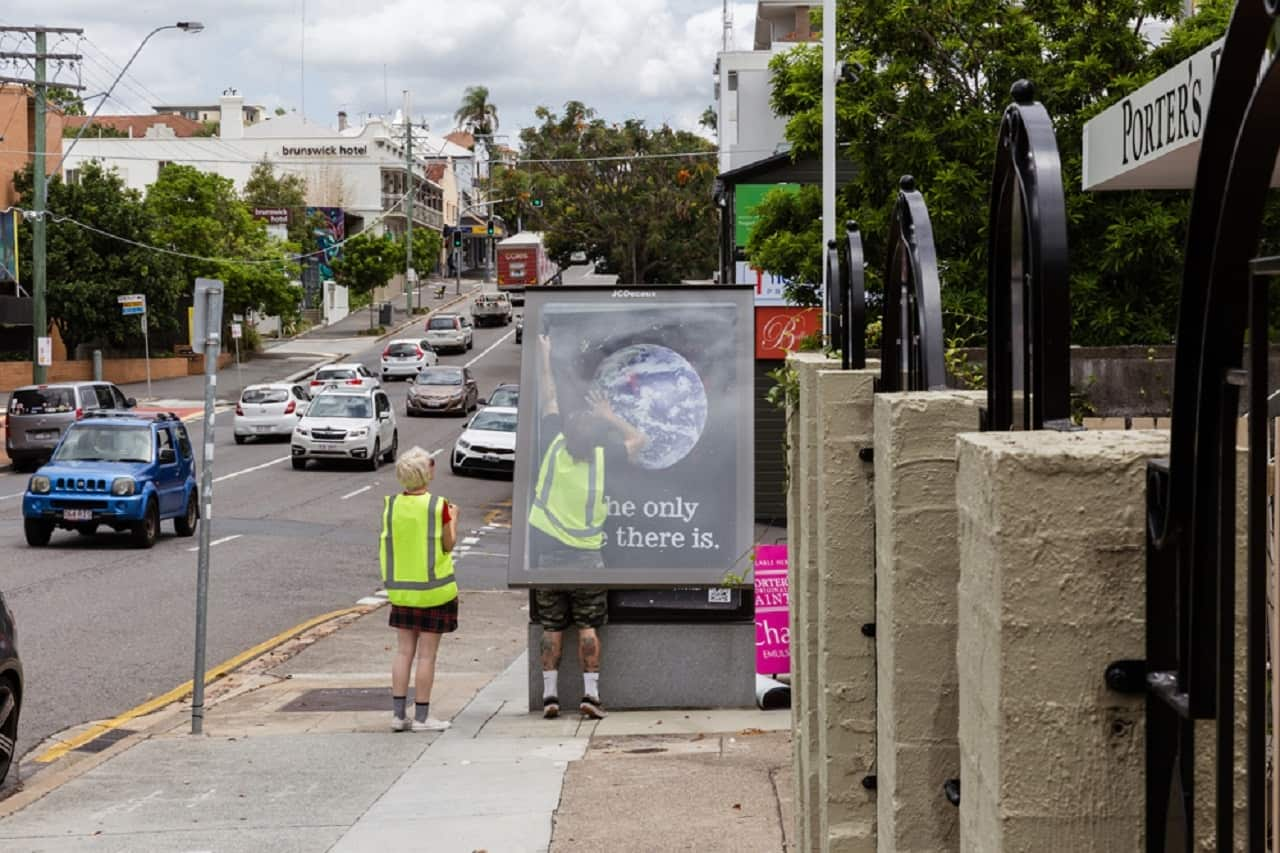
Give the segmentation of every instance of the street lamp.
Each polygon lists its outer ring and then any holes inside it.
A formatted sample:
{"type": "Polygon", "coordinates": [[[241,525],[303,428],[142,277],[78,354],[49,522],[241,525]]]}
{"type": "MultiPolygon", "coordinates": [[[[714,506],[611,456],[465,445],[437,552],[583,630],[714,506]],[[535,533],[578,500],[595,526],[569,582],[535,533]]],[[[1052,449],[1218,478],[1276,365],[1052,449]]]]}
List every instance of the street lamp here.
{"type": "MultiPolygon", "coordinates": [[[[47,200],[45,150],[45,129],[46,91],[44,85],[37,85],[35,109],[36,141],[33,162],[33,179],[34,201],[32,239],[32,323],[33,335],[37,340],[37,357],[33,359],[33,383],[40,384],[46,381],[47,372],[39,357],[39,339],[44,338],[47,330],[46,286],[47,270],[46,250],[47,242],[46,204],[47,200]]],[[[102,97],[97,106],[81,127],[69,146],[62,151],[59,162],[59,170],[64,166],[67,158],[149,39],[161,30],[178,29],[192,33],[199,33],[205,28],[201,22],[183,21],[174,24],[157,27],[147,34],[102,97]]]]}

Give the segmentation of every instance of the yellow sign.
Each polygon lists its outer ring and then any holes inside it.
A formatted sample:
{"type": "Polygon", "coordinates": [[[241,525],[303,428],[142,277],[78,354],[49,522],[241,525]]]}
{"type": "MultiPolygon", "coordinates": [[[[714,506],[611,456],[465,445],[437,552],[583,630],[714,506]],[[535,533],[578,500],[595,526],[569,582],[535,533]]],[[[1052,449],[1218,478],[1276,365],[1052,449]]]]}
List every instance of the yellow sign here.
{"type": "MultiPolygon", "coordinates": [[[[487,236],[487,226],[481,225],[472,225],[470,233],[473,235],[480,235],[487,236]]],[[[494,236],[500,237],[505,236],[505,232],[503,228],[496,226],[494,228],[494,236]]]]}

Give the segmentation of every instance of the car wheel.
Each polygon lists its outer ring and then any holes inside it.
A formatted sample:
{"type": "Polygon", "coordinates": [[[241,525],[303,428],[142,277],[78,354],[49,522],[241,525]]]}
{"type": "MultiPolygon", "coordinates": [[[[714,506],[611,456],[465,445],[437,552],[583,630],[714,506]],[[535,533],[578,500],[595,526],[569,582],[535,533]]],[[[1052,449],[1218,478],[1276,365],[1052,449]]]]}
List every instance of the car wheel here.
{"type": "Polygon", "coordinates": [[[376,438],[372,453],[365,462],[365,466],[367,470],[373,471],[377,470],[380,462],[381,452],[380,440],[376,438]]]}
{"type": "Polygon", "coordinates": [[[142,520],[134,524],[132,528],[132,540],[135,547],[147,549],[153,546],[158,536],[160,523],[158,507],[153,498],[148,503],[142,520]]]}
{"type": "Polygon", "coordinates": [[[54,529],[54,523],[37,519],[24,519],[24,532],[28,545],[34,547],[42,547],[48,545],[54,529]]]}
{"type": "Polygon", "coordinates": [[[98,529],[98,524],[95,522],[85,522],[87,523],[78,524],[75,529],[78,534],[87,537],[95,535],[98,529]]]}
{"type": "Polygon", "coordinates": [[[21,698],[13,676],[0,677],[0,784],[4,781],[12,765],[17,738],[21,698]]]}
{"type": "Polygon", "coordinates": [[[189,495],[186,510],[183,516],[174,518],[174,525],[175,533],[181,537],[190,537],[195,533],[198,522],[198,497],[194,488],[189,495]]]}
{"type": "Polygon", "coordinates": [[[393,437],[391,445],[384,457],[384,461],[391,463],[396,461],[398,449],[398,431],[393,432],[393,437]]]}
{"type": "Polygon", "coordinates": [[[451,469],[451,472],[455,475],[461,476],[465,473],[464,469],[460,467],[451,459],[450,465],[451,469]]]}
{"type": "Polygon", "coordinates": [[[292,467],[295,470],[303,470],[307,467],[307,462],[306,458],[300,458],[296,457],[291,459],[292,467]]]}

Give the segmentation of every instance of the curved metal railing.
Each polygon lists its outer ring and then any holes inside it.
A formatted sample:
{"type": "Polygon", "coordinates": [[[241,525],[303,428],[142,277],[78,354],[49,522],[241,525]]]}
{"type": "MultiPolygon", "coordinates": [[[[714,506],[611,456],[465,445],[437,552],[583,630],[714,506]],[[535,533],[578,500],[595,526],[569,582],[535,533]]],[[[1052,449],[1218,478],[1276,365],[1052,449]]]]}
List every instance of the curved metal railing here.
{"type": "Polygon", "coordinates": [[[841,352],[842,369],[864,369],[866,365],[866,322],[865,269],[861,236],[856,221],[847,221],[844,245],[834,239],[828,242],[827,262],[828,266],[827,306],[830,345],[841,352]]]}
{"type": "Polygon", "coordinates": [[[922,194],[916,189],[914,178],[907,174],[900,179],[898,196],[890,226],[888,260],[886,268],[880,379],[878,385],[879,391],[925,390],[945,388],[944,342],[941,315],[940,282],[931,222],[922,194]]]}

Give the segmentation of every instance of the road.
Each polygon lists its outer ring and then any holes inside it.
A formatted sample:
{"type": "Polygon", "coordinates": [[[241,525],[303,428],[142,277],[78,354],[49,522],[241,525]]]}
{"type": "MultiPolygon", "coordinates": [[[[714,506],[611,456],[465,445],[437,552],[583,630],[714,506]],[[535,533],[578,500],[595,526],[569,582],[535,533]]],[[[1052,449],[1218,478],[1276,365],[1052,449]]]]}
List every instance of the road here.
{"type": "MultiPolygon", "coordinates": [[[[21,495],[29,476],[4,472],[0,480],[0,585],[15,615],[26,682],[18,749],[20,756],[51,734],[90,720],[109,718],[192,678],[197,540],[176,538],[168,521],[161,539],[150,552],[131,549],[123,535],[103,534],[87,539],[61,530],[47,549],[28,548],[22,532],[21,495]]],[[[333,465],[292,471],[287,442],[233,444],[230,412],[215,420],[215,479],[207,662],[210,667],[311,617],[350,606],[380,588],[376,544],[382,498],[396,489],[393,465],[371,472],[333,465]]],[[[464,589],[505,587],[511,481],[452,475],[446,457],[465,420],[458,417],[409,418],[404,415],[405,384],[394,380],[386,386],[394,403],[402,451],[416,444],[430,451],[444,448],[432,491],[459,505],[464,543],[456,559],[459,582],[464,589]]],[[[511,326],[477,330],[472,352],[442,355],[441,364],[471,364],[483,398],[500,382],[519,382],[520,349],[511,326]]],[[[350,357],[376,369],[383,343],[360,341],[350,357]]],[[[203,445],[203,423],[190,424],[195,447],[203,445]]]]}

